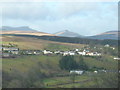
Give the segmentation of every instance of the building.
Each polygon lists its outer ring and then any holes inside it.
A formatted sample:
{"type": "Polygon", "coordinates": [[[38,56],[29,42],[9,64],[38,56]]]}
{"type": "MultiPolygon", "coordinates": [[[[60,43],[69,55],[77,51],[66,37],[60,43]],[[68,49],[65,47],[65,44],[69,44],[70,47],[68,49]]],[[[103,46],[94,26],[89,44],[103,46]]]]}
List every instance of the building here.
{"type": "Polygon", "coordinates": [[[107,44],[103,47],[111,47],[109,46],[111,45],[107,44]]]}
{"type": "Polygon", "coordinates": [[[9,52],[12,54],[19,54],[19,51],[15,50],[9,52]]]}
{"type": "Polygon", "coordinates": [[[43,50],[43,54],[51,54],[54,53],[48,50],[43,50]]]}
{"type": "Polygon", "coordinates": [[[67,51],[63,52],[63,56],[69,55],[69,53],[70,52],[67,51]]]}
{"type": "Polygon", "coordinates": [[[83,74],[83,71],[79,70],[72,70],[71,69],[70,74],[76,74],[80,75],[83,74]]]}
{"type": "Polygon", "coordinates": [[[116,57],[114,57],[114,60],[120,60],[120,58],[116,57]]]}
{"type": "Polygon", "coordinates": [[[94,71],[94,73],[98,73],[98,71],[94,71]]]}
{"type": "Polygon", "coordinates": [[[19,51],[19,48],[11,47],[2,47],[2,50],[5,51],[19,51]]]}

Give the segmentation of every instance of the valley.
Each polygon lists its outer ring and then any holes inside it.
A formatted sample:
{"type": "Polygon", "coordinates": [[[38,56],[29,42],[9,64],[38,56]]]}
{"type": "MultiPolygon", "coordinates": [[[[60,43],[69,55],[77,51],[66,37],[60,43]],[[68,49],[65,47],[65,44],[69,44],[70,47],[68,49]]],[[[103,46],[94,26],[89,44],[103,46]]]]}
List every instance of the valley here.
{"type": "Polygon", "coordinates": [[[5,46],[6,45],[10,46],[11,45],[22,50],[49,50],[53,52],[57,50],[62,51],[67,51],[77,49],[82,51],[85,49],[94,52],[101,52],[103,56],[98,57],[94,56],[82,55],[74,54],[76,55],[68,55],[64,56],[60,54],[46,54],[46,55],[42,53],[37,55],[29,54],[31,55],[23,55],[19,54],[17,58],[2,58],[2,65],[3,71],[2,69],[3,77],[3,87],[5,88],[9,88],[13,87],[20,88],[20,87],[25,88],[42,88],[40,87],[47,88],[55,88],[59,87],[60,88],[64,87],[69,88],[77,87],[81,88],[110,87],[117,87],[117,83],[118,60],[114,60],[114,57],[117,57],[117,46],[99,45],[100,44],[93,45],[72,43],[58,42],[47,40],[42,39],[34,37],[15,36],[11,35],[6,35],[8,36],[1,36],[2,40],[1,44],[5,46]],[[72,70],[79,70],[84,71],[84,73],[79,75],[80,74],[70,74],[71,69],[62,69],[60,65],[60,61],[64,58],[70,58],[70,56],[74,58],[73,59],[79,67],[78,68],[72,70]],[[86,66],[84,66],[85,64],[87,67],[86,69],[82,68],[86,66]],[[78,65],[83,65],[82,67],[78,65]],[[84,60],[83,61],[83,62],[80,61],[84,60]]]}

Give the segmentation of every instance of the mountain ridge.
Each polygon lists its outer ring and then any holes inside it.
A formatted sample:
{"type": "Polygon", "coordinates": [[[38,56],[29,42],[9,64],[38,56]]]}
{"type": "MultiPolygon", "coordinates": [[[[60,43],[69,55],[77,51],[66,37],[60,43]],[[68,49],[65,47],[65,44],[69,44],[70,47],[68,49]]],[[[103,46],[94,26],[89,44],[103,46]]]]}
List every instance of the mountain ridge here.
{"type": "Polygon", "coordinates": [[[38,31],[31,28],[27,26],[16,27],[6,26],[2,26],[0,29],[2,32],[0,32],[0,34],[19,34],[30,35],[43,36],[53,36],[55,35],[43,32],[38,31]]]}
{"type": "Polygon", "coordinates": [[[71,37],[75,38],[73,37],[82,38],[97,39],[101,40],[106,39],[111,39],[118,40],[120,38],[119,34],[120,36],[120,31],[116,30],[109,31],[98,34],[91,36],[83,36],[77,33],[67,30],[60,31],[53,34],[42,32],[41,32],[37,30],[35,30],[27,26],[14,27],[8,26],[2,26],[2,28],[0,28],[0,30],[2,30],[1,34],[19,34],[30,35],[45,36],[43,35],[48,36],[54,36],[67,37],[71,37]]]}
{"type": "Polygon", "coordinates": [[[101,39],[99,40],[106,39],[111,39],[118,40],[120,37],[120,31],[115,30],[113,31],[109,31],[101,33],[96,35],[90,36],[87,38],[94,39],[101,39]]]}
{"type": "Polygon", "coordinates": [[[27,26],[14,27],[8,26],[2,26],[0,29],[0,30],[5,31],[27,31],[40,32],[38,31],[33,29],[27,26]]]}
{"type": "Polygon", "coordinates": [[[64,31],[60,31],[55,33],[53,33],[57,36],[70,37],[82,37],[82,35],[77,34],[79,33],[72,32],[68,30],[62,30],[64,31]]]}

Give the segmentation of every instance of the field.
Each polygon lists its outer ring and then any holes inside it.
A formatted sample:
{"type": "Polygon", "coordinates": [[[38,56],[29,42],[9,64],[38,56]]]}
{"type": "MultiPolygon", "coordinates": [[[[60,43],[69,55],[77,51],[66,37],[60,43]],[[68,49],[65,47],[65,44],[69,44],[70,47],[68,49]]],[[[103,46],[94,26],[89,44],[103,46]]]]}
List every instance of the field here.
{"type": "Polygon", "coordinates": [[[72,49],[73,48],[80,48],[86,46],[83,44],[79,44],[65,43],[56,42],[45,40],[35,38],[27,37],[23,37],[9,36],[3,36],[1,37],[2,41],[1,43],[4,44],[10,44],[8,43],[16,44],[18,47],[19,48],[22,50],[27,50],[28,49],[33,50],[37,50],[46,49],[44,48],[52,50],[58,49],[61,50],[71,49],[70,48],[72,49]]]}
{"type": "MultiPolygon", "coordinates": [[[[91,87],[96,85],[96,83],[93,78],[94,74],[95,75],[93,72],[89,72],[92,74],[88,74],[86,73],[81,76],[76,76],[75,82],[79,82],[77,83],[73,83],[75,84],[71,83],[71,80],[69,75],[68,75],[69,73],[70,72],[66,71],[60,69],[58,64],[61,57],[62,56],[46,56],[42,55],[38,56],[23,56],[21,59],[21,57],[13,59],[3,59],[2,63],[3,67],[3,71],[8,73],[9,75],[13,75],[15,78],[17,74],[19,76],[20,73],[24,75],[25,76],[27,76],[27,73],[33,71],[38,73],[40,72],[46,76],[47,77],[43,79],[44,87],[48,88],[51,87],[73,87],[71,86],[78,87],[91,87]],[[56,75],[60,75],[59,74],[67,75],[69,76],[63,76],[61,77],[56,75]],[[81,84],[82,82],[82,86],[81,84]],[[67,83],[69,84],[66,84],[67,83]]],[[[113,70],[117,69],[117,62],[115,61],[110,60],[110,59],[107,61],[100,61],[90,58],[86,57],[88,58],[85,58],[86,61],[88,66],[91,67],[95,66],[101,68],[99,67],[103,67],[107,69],[113,69],[113,70]],[[108,64],[109,62],[109,66],[108,64]]],[[[35,82],[38,83],[38,81],[35,82]]],[[[77,60],[77,55],[76,58],[77,60]]],[[[16,78],[18,79],[18,77],[16,78]]]]}
{"type": "MultiPolygon", "coordinates": [[[[73,78],[72,74],[71,76],[68,70],[62,70],[59,65],[59,61],[61,60],[62,56],[63,55],[45,55],[42,54],[38,55],[20,55],[16,58],[3,58],[2,61],[3,84],[3,87],[11,88],[9,87],[16,88],[21,88],[19,87],[26,88],[38,88],[42,87],[47,88],[54,88],[58,87],[71,88],[73,87],[78,88],[100,88],[98,87],[110,88],[117,87],[117,83],[118,77],[117,79],[117,74],[112,72],[102,73],[98,72],[97,74],[91,69],[95,67],[98,68],[102,68],[108,70],[113,70],[113,71],[118,69],[118,62],[117,60],[113,60],[114,55],[106,54],[102,55],[102,57],[91,57],[85,56],[83,57],[84,61],[91,70],[87,71],[86,71],[81,75],[75,75],[73,78]]],[[[87,45],[67,43],[62,43],[44,40],[34,38],[9,36],[2,36],[3,40],[2,44],[8,44],[10,43],[15,44],[22,50],[28,50],[26,49],[35,50],[41,50],[45,49],[54,50],[69,50],[77,48],[82,48],[87,45]]],[[[74,57],[75,61],[79,63],[79,55],[75,55],[74,57]]]]}

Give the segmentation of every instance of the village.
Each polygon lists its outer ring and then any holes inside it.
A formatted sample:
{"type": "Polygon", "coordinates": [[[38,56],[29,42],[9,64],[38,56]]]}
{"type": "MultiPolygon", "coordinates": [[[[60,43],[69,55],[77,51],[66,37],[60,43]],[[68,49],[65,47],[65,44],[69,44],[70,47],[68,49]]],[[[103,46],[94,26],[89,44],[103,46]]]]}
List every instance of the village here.
{"type": "MultiPolygon", "coordinates": [[[[67,50],[51,49],[45,48],[47,49],[41,49],[37,50],[31,49],[27,49],[25,50],[18,48],[18,46],[14,44],[10,44],[10,43],[8,44],[2,44],[0,48],[1,55],[0,56],[1,57],[5,60],[2,60],[5,62],[7,60],[11,61],[11,60],[15,61],[15,60],[17,61],[19,60],[21,62],[19,58],[21,58],[23,56],[27,57],[27,58],[29,59],[27,59],[25,59],[30,61],[29,58],[28,58],[29,56],[31,57],[35,57],[32,59],[38,61],[34,58],[38,57],[56,57],[69,56],[73,56],[77,57],[82,56],[85,58],[89,58],[90,60],[88,61],[91,61],[93,59],[97,61],[98,63],[99,61],[98,57],[99,58],[100,58],[104,56],[104,53],[102,52],[104,49],[105,48],[111,48],[114,52],[115,48],[116,47],[112,47],[109,45],[108,44],[101,47],[94,46],[92,47],[88,45],[80,48],[72,48],[67,50]],[[14,60],[13,59],[14,57],[14,60]]],[[[86,75],[90,76],[91,75],[96,75],[108,73],[115,73],[119,72],[120,74],[120,71],[112,69],[104,68],[102,67],[104,66],[100,66],[100,69],[98,66],[93,66],[86,70],[84,69],[79,69],[81,68],[75,69],[73,68],[69,70],[65,73],[59,73],[61,74],[55,73],[52,78],[66,78],[71,77],[70,79],[71,81],[71,78],[75,78],[82,77],[86,75]]],[[[120,60],[120,58],[117,57],[113,57],[113,59],[117,61],[118,60],[120,60]]],[[[11,71],[14,69],[10,67],[9,70],[11,71]]],[[[48,83],[45,85],[50,86],[50,84],[48,83]]],[[[23,61],[23,64],[20,64],[24,66],[25,65],[23,61]]],[[[63,82],[59,84],[64,84],[64,82],[63,82]]],[[[48,59],[49,61],[52,59],[48,59]]],[[[57,58],[56,61],[58,61],[57,58]]],[[[93,64],[95,65],[97,63],[93,64]]],[[[41,58],[39,59],[42,60],[41,58]]],[[[69,84],[69,79],[68,82],[69,84]]],[[[49,79],[48,77],[47,79],[49,79]]],[[[56,83],[55,85],[57,85],[56,83]]],[[[87,62],[87,59],[86,60],[87,62]]]]}
{"type": "MultiPolygon", "coordinates": [[[[102,53],[95,52],[91,52],[87,47],[87,51],[86,49],[83,49],[83,51],[79,51],[82,49],[77,49],[77,48],[73,50],[66,51],[62,51],[56,50],[58,51],[43,50],[20,50],[19,48],[15,47],[0,47],[0,51],[2,52],[1,57],[4,58],[16,58],[17,56],[24,55],[55,55],[70,56],[79,55],[84,56],[88,56],[92,57],[97,56],[98,57],[102,55],[102,53]]],[[[84,71],[82,70],[70,70],[70,74],[75,74],[80,75],[84,73],[84,71]]],[[[102,70],[96,71],[96,70],[93,72],[97,74],[99,72],[111,72],[113,71],[106,70],[102,70]]],[[[117,57],[113,58],[113,59],[118,60],[120,60],[120,58],[115,58],[117,57]]],[[[105,47],[109,47],[107,46],[109,45],[105,46],[105,47]]]]}
{"type": "Polygon", "coordinates": [[[44,50],[20,50],[19,48],[15,47],[6,47],[5,45],[2,47],[0,47],[0,51],[2,52],[1,55],[4,59],[5,58],[15,57],[19,55],[60,55],[64,56],[69,55],[74,55],[72,56],[76,55],[89,56],[100,56],[103,54],[96,52],[92,52],[89,50],[84,49],[83,51],[80,51],[80,49],[77,49],[77,48],[73,50],[66,51],[54,50],[56,51],[44,50]]]}
{"type": "MultiPolygon", "coordinates": [[[[60,51],[62,50],[54,50],[52,51],[47,49],[39,50],[20,50],[17,46],[17,45],[9,43],[10,44],[2,44],[0,48],[0,57],[5,58],[16,58],[17,56],[24,55],[60,55],[65,56],[69,55],[72,56],[77,55],[88,56],[93,57],[98,56],[96,57],[102,56],[102,52],[96,51],[91,50],[90,47],[85,47],[81,49],[82,48],[77,49],[79,48],[76,48],[72,50],[60,51]]],[[[107,48],[113,48],[111,49],[115,50],[115,47],[109,47],[111,46],[107,44],[103,46],[107,48]]],[[[112,58],[115,60],[120,60],[120,58],[116,57],[112,58]]],[[[96,50],[97,48],[98,47],[92,47],[96,50]]],[[[101,50],[104,48],[99,48],[101,50]]]]}

